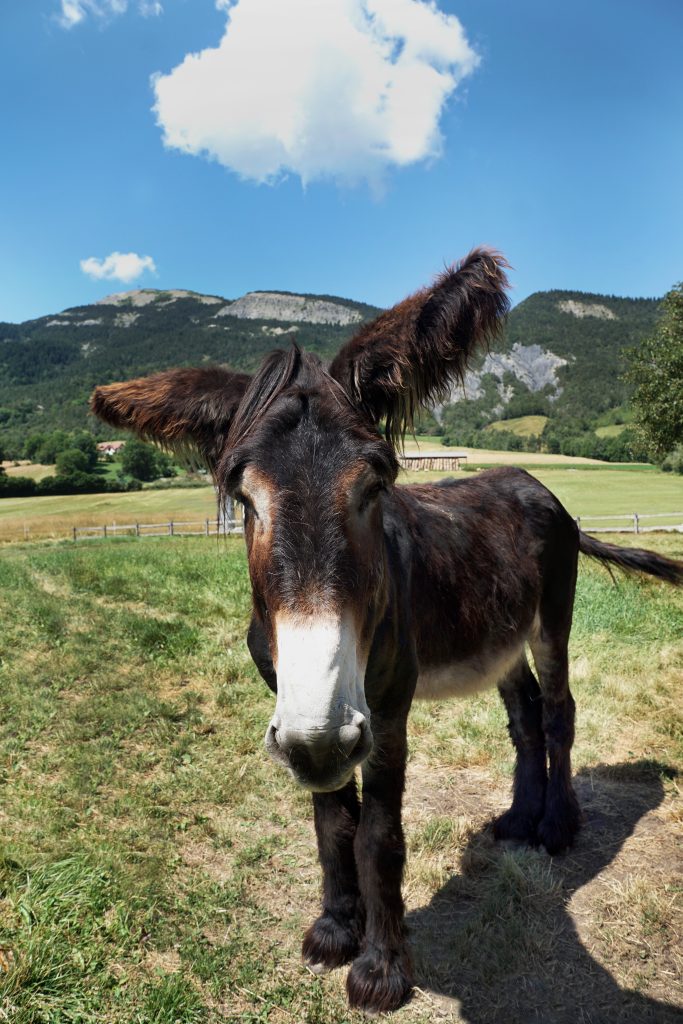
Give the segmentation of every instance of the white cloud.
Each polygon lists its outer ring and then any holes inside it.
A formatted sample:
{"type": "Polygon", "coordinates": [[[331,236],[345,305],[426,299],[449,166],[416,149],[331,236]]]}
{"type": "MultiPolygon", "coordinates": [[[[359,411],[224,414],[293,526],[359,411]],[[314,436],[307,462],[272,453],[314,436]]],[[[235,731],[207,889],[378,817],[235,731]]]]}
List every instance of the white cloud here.
{"type": "MultiPolygon", "coordinates": [[[[59,23],[65,28],[71,28],[82,22],[88,15],[104,20],[127,12],[130,0],[60,0],[60,12],[58,16],[59,23]]],[[[137,0],[137,8],[140,14],[146,17],[162,14],[163,10],[162,4],[157,0],[137,0]]]]}
{"type": "Polygon", "coordinates": [[[126,253],[114,252],[103,259],[92,257],[80,261],[81,270],[86,274],[96,280],[114,279],[129,283],[139,277],[147,270],[156,273],[156,266],[151,256],[141,256],[135,253],[126,253]]]}
{"type": "Polygon", "coordinates": [[[165,146],[214,159],[243,177],[269,183],[292,171],[305,183],[323,177],[351,183],[364,179],[377,184],[387,169],[438,156],[443,142],[438,124],[445,105],[461,80],[475,69],[480,59],[469,44],[458,19],[439,10],[434,0],[241,0],[215,0],[229,20],[219,45],[188,56],[168,74],[154,75],[155,111],[165,146]]]}
{"type": "Polygon", "coordinates": [[[145,17],[157,16],[163,13],[163,8],[159,0],[139,0],[139,13],[145,17]]]}

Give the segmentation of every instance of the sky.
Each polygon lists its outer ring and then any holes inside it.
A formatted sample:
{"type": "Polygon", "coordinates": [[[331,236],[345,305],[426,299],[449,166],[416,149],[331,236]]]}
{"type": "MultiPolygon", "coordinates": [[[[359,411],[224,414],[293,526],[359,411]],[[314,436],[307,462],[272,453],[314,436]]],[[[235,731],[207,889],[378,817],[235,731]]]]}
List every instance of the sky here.
{"type": "Polygon", "coordinates": [[[233,298],[255,289],[339,295],[385,306],[428,282],[445,266],[482,242],[500,249],[512,264],[513,302],[541,289],[561,288],[631,296],[660,296],[683,277],[683,4],[678,0],[581,0],[565,5],[534,0],[8,0],[0,3],[0,321],[23,321],[135,287],[182,288],[233,298]]]}

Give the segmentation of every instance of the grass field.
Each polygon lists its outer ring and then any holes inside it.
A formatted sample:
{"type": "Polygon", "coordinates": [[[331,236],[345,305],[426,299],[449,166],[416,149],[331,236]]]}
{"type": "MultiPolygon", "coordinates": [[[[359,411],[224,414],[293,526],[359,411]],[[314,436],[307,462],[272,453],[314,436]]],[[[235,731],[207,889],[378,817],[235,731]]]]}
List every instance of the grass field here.
{"type": "Polygon", "coordinates": [[[507,431],[521,437],[538,436],[542,434],[548,419],[546,415],[527,415],[529,416],[518,417],[505,420],[496,421],[490,424],[488,429],[500,431],[507,431]]]}
{"type": "MultiPolygon", "coordinates": [[[[87,495],[10,498],[0,499],[0,543],[29,539],[65,538],[71,536],[72,526],[180,521],[216,521],[216,503],[213,488],[209,487],[152,489],[135,492],[87,495]]],[[[559,456],[545,456],[547,462],[537,463],[544,456],[528,455],[535,461],[526,463],[519,453],[484,453],[476,451],[477,458],[495,455],[500,463],[526,465],[529,470],[560,498],[573,516],[606,515],[683,512],[683,480],[674,474],[665,474],[650,466],[614,466],[588,460],[574,460],[559,456]]],[[[448,474],[413,472],[400,474],[401,482],[429,482],[448,474]]]]}
{"type": "Polygon", "coordinates": [[[14,540],[24,537],[64,537],[69,535],[74,525],[147,522],[151,523],[171,520],[216,520],[216,500],[213,488],[208,486],[201,488],[186,488],[152,489],[133,492],[20,498],[8,498],[0,500],[0,540],[14,540]]]}
{"type": "Polygon", "coordinates": [[[475,465],[510,464],[522,466],[534,465],[570,466],[589,465],[604,467],[605,463],[598,460],[583,457],[556,455],[544,453],[533,453],[502,451],[454,446],[443,446],[439,436],[421,436],[417,439],[406,437],[405,446],[407,452],[424,451],[437,452],[442,455],[452,451],[464,452],[468,457],[468,463],[475,465]]]}
{"type": "Polygon", "coordinates": [[[618,436],[627,428],[628,424],[612,424],[595,428],[595,432],[598,437],[613,437],[618,436]]]}
{"type": "Polygon", "coordinates": [[[9,477],[16,476],[27,477],[38,481],[44,479],[45,477],[55,475],[55,465],[34,464],[24,460],[17,463],[6,461],[0,464],[9,477]]]}
{"type": "MultiPolygon", "coordinates": [[[[345,1024],[367,1019],[346,1009],[343,969],[321,979],[304,969],[298,957],[302,930],[317,912],[320,885],[307,797],[267,759],[262,743],[273,700],[248,659],[244,639],[250,594],[242,542],[194,539],[7,545],[0,556],[0,740],[2,843],[0,862],[0,1018],[19,1024],[219,1024],[345,1024]]],[[[394,1016],[398,1024],[451,1020],[478,1024],[674,1022],[683,1003],[681,950],[680,773],[683,757],[683,595],[659,583],[621,579],[616,587],[600,566],[582,565],[572,644],[572,684],[578,708],[574,771],[586,822],[574,851],[563,857],[493,844],[487,823],[507,802],[513,761],[497,694],[415,707],[412,713],[405,820],[409,856],[404,888],[418,987],[414,1000],[394,1016]]],[[[647,538],[658,550],[683,558],[683,537],[647,538]]]]}

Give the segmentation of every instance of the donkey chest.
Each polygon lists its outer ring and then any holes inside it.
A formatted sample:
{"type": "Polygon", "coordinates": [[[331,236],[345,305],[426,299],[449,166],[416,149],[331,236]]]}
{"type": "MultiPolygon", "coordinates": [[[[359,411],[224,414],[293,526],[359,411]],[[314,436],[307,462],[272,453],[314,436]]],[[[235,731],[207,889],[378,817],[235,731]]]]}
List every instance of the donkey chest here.
{"type": "Polygon", "coordinates": [[[490,688],[500,683],[521,658],[524,650],[524,639],[504,649],[493,652],[481,652],[464,659],[455,660],[445,664],[421,666],[414,696],[419,699],[442,699],[454,696],[468,696],[490,688]]]}

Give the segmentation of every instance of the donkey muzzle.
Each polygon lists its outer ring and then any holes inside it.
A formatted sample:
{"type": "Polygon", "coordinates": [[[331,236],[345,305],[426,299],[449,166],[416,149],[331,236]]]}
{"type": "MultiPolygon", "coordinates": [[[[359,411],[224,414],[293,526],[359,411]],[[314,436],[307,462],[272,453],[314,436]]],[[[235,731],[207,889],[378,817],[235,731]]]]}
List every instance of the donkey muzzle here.
{"type": "Polygon", "coordinates": [[[363,762],[372,751],[373,739],[368,721],[362,713],[356,711],[349,721],[339,726],[328,727],[298,724],[294,725],[284,721],[276,714],[268,728],[265,739],[266,748],[273,759],[288,768],[297,782],[309,790],[323,792],[339,789],[348,782],[356,766],[363,762]]]}

